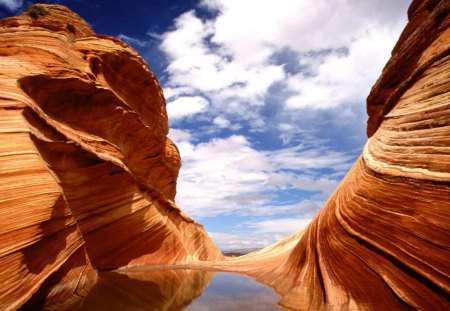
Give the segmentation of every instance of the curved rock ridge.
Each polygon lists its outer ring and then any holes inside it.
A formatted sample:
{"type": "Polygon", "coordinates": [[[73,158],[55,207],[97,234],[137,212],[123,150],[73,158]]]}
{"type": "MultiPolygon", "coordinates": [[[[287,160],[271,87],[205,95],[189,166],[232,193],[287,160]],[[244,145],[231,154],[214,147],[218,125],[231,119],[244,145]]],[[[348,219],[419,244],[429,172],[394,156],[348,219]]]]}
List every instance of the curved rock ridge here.
{"type": "Polygon", "coordinates": [[[40,305],[51,305],[68,297],[65,307],[85,296],[98,277],[96,271],[146,264],[186,262],[222,259],[222,255],[201,226],[178,208],[174,202],[177,175],[181,164],[177,147],[167,138],[168,126],[164,97],[158,81],[138,53],[116,38],[95,34],[85,21],[65,7],[56,5],[35,5],[19,16],[0,20],[0,285],[0,309],[35,308],[40,305]]]}
{"type": "Polygon", "coordinates": [[[361,155],[336,190],[310,224],[303,230],[263,250],[214,265],[219,269],[237,271],[251,275],[275,288],[283,297],[279,304],[290,310],[450,310],[450,67],[450,1],[414,0],[409,10],[409,21],[392,53],[391,58],[367,99],[369,117],[368,126],[369,138],[361,155]]]}

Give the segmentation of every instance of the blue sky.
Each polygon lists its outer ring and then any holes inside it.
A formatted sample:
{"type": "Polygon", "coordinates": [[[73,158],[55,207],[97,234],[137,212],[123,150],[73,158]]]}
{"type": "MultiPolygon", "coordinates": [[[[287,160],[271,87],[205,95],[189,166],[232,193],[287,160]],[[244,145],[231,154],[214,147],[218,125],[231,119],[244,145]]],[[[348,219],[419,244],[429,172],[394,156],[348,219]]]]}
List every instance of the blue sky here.
{"type": "MultiPolygon", "coordinates": [[[[384,66],[397,39],[406,22],[406,13],[410,0],[277,0],[200,0],[114,1],[63,0],[39,2],[64,4],[87,20],[96,32],[117,36],[140,52],[160,80],[166,97],[171,131],[169,135],[179,146],[183,162],[178,183],[177,203],[194,218],[202,224],[222,249],[265,246],[305,226],[331,194],[361,151],[366,139],[366,122],[365,99],[384,66]]],[[[34,1],[0,0],[0,17],[17,14],[34,1]]]]}

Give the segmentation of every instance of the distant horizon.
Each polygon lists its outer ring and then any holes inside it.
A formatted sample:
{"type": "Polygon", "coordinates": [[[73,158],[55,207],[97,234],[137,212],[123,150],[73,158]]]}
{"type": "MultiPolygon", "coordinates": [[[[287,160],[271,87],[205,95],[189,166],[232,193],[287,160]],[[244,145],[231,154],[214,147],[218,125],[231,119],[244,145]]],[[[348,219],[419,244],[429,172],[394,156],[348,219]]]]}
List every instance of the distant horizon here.
{"type": "Polygon", "coordinates": [[[116,36],[136,49],[149,64],[162,85],[166,99],[170,128],[169,137],[175,141],[181,153],[183,164],[178,180],[177,204],[205,228],[222,251],[262,248],[299,230],[308,223],[335,189],[361,151],[366,139],[366,115],[365,99],[388,59],[391,51],[407,21],[406,14],[410,1],[403,0],[394,2],[386,0],[362,1],[355,0],[320,2],[311,0],[251,1],[223,0],[180,1],[162,0],[149,2],[136,0],[132,5],[122,2],[75,0],[44,1],[0,0],[0,18],[19,14],[28,6],[35,3],[52,3],[65,5],[88,21],[96,32],[116,36]]]}

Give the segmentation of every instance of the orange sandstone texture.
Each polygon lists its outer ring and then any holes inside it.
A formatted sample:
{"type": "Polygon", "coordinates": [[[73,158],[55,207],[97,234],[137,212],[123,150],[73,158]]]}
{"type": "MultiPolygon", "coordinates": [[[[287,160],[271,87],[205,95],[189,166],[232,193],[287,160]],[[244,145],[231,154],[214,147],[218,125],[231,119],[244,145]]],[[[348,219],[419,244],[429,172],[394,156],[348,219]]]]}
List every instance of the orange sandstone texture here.
{"type": "Polygon", "coordinates": [[[0,310],[50,305],[64,298],[66,307],[77,303],[77,297],[83,297],[97,279],[97,270],[112,269],[127,266],[223,259],[222,255],[200,225],[196,223],[175,205],[176,181],[181,160],[176,146],[167,138],[168,128],[164,97],[156,78],[142,59],[134,50],[115,38],[95,34],[87,23],[65,7],[54,5],[38,5],[21,16],[0,20],[0,310]]]}

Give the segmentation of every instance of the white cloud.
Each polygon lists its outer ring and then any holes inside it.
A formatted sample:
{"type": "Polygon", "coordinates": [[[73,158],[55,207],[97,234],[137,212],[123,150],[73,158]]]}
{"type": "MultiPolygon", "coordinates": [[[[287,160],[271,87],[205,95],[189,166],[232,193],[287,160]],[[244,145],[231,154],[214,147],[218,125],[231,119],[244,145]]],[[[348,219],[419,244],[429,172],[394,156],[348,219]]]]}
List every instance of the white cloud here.
{"type": "Polygon", "coordinates": [[[268,0],[249,0],[245,1],[235,0],[203,0],[203,4],[211,9],[219,10],[220,13],[214,23],[214,35],[211,40],[217,44],[225,45],[237,60],[247,63],[263,60],[274,49],[282,47],[289,47],[297,51],[303,51],[320,50],[345,46],[363,34],[368,28],[394,28],[404,23],[398,17],[406,18],[406,8],[410,1],[406,0],[395,1],[385,0],[364,1],[354,0],[331,0],[327,1],[303,0],[280,0],[275,2],[268,0]]]}
{"type": "MultiPolygon", "coordinates": [[[[283,172],[281,173],[273,173],[269,175],[269,184],[279,187],[283,185],[288,185],[300,189],[308,191],[313,191],[322,192],[328,195],[332,193],[337,186],[339,182],[338,180],[326,178],[326,177],[289,173],[283,172]]],[[[348,162],[344,163],[347,169],[348,162]]]]}
{"type": "Polygon", "coordinates": [[[203,21],[195,15],[194,11],[189,11],[176,19],[175,30],[163,34],[162,38],[161,47],[170,60],[167,70],[169,77],[167,87],[177,89],[188,87],[194,92],[201,92],[208,95],[217,111],[224,110],[225,106],[229,106],[231,112],[243,112],[245,106],[233,107],[233,102],[244,102],[250,105],[263,105],[262,100],[271,85],[284,77],[282,66],[265,63],[249,64],[233,61],[233,56],[228,54],[225,47],[214,48],[209,40],[216,30],[213,21],[203,21]]]}
{"type": "Polygon", "coordinates": [[[275,165],[280,168],[295,170],[322,169],[331,169],[335,171],[345,171],[349,168],[349,164],[353,160],[353,156],[351,154],[347,154],[330,150],[318,144],[314,146],[308,146],[300,145],[281,149],[266,153],[270,161],[275,165]]]}
{"type": "Polygon", "coordinates": [[[0,7],[3,7],[10,11],[12,13],[16,12],[19,8],[21,8],[23,4],[23,0],[0,0],[0,7]]]}
{"type": "MultiPolygon", "coordinates": [[[[235,135],[225,138],[217,138],[207,142],[196,144],[188,140],[193,138],[184,132],[171,130],[169,136],[177,143],[183,162],[178,181],[177,203],[190,214],[195,217],[207,217],[225,214],[254,215],[274,215],[278,213],[293,212],[300,212],[302,204],[275,204],[277,198],[276,191],[284,189],[302,190],[322,194],[319,199],[330,194],[337,185],[338,181],[319,172],[323,167],[335,172],[348,169],[353,158],[324,148],[319,149],[307,150],[303,147],[289,148],[273,151],[260,151],[253,148],[246,137],[239,135],[235,135]],[[300,173],[302,169],[307,169],[310,173],[300,173]]],[[[309,210],[316,210],[317,204],[309,204],[309,210]]]]}
{"type": "Polygon", "coordinates": [[[208,233],[216,244],[221,250],[240,250],[252,248],[261,248],[265,247],[274,243],[286,235],[280,234],[276,234],[270,233],[266,234],[247,232],[208,232],[208,233]]]}
{"type": "Polygon", "coordinates": [[[401,30],[406,22],[406,13],[410,0],[389,1],[329,0],[325,1],[305,0],[202,0],[200,6],[216,13],[214,18],[200,18],[193,9],[176,18],[174,26],[170,31],[152,37],[160,39],[160,48],[167,58],[168,64],[163,81],[171,121],[190,116],[190,122],[201,121],[187,126],[199,126],[195,130],[171,131],[170,135],[180,148],[183,164],[178,182],[177,203],[194,217],[210,217],[227,214],[261,217],[284,218],[248,222],[246,228],[256,231],[255,235],[240,232],[212,234],[220,245],[263,246],[297,229],[313,216],[321,204],[334,189],[353,161],[365,139],[354,140],[355,135],[365,131],[365,115],[364,100],[380,73],[401,30]],[[194,105],[186,111],[176,108],[173,104],[184,98],[202,98],[210,104],[194,105]],[[283,195],[302,191],[301,197],[293,200],[305,200],[296,204],[283,195]],[[224,138],[224,130],[240,130],[237,135],[224,138]]]}
{"type": "Polygon", "coordinates": [[[187,132],[189,131],[185,131],[178,129],[170,128],[169,131],[169,135],[172,140],[177,142],[178,143],[185,142],[189,142],[191,139],[191,133],[187,132]]]}
{"type": "Polygon", "coordinates": [[[127,43],[127,44],[140,46],[143,47],[147,45],[148,41],[142,40],[132,37],[122,34],[120,34],[116,37],[119,39],[127,43]]]}
{"type": "Polygon", "coordinates": [[[279,218],[275,219],[256,222],[247,223],[246,226],[253,229],[257,232],[262,233],[276,233],[281,234],[285,236],[298,231],[306,226],[311,222],[311,218],[302,218],[296,217],[294,218],[279,218]]]}
{"type": "Polygon", "coordinates": [[[177,98],[171,102],[167,103],[167,109],[168,115],[170,120],[175,120],[194,115],[200,113],[205,110],[208,105],[209,105],[208,101],[204,98],[200,96],[183,96],[177,98]]]}
{"type": "Polygon", "coordinates": [[[287,107],[292,108],[326,109],[347,103],[356,102],[358,106],[363,104],[365,99],[386,61],[390,55],[390,51],[396,39],[396,34],[385,29],[372,29],[366,31],[363,37],[356,39],[348,45],[348,54],[338,50],[321,58],[320,64],[314,64],[314,75],[306,75],[302,73],[292,76],[287,79],[287,83],[289,90],[296,94],[287,100],[287,107]]]}
{"type": "MultiPolygon", "coordinates": [[[[262,114],[262,108],[267,105],[266,98],[275,92],[283,92],[289,96],[279,96],[275,105],[290,112],[284,114],[284,119],[277,122],[291,123],[302,115],[298,108],[312,110],[341,107],[348,112],[354,109],[347,108],[349,104],[362,105],[368,91],[380,73],[401,30],[406,21],[406,9],[410,0],[391,1],[387,0],[361,1],[357,0],[331,0],[323,2],[312,0],[281,0],[276,2],[269,0],[202,0],[199,6],[218,13],[215,19],[202,19],[196,16],[195,10],[188,11],[177,18],[173,29],[159,36],[162,50],[169,60],[165,85],[169,90],[185,96],[201,95],[209,99],[211,105],[206,112],[211,119],[220,118],[232,120],[234,124],[245,123],[253,131],[266,131],[277,125],[271,119],[274,115],[262,114]],[[288,60],[282,57],[274,61],[276,54],[287,49],[298,57],[288,65],[288,60]],[[298,72],[290,72],[288,67],[296,62],[296,67],[303,68],[298,72]],[[270,90],[276,84],[281,85],[277,91],[270,90]]],[[[343,126],[362,116],[354,113],[349,115],[334,114],[333,118],[341,120],[343,126]]],[[[286,134],[282,139],[287,143],[291,138],[286,134]]]]}
{"type": "Polygon", "coordinates": [[[266,247],[289,235],[302,229],[310,223],[312,217],[305,218],[297,217],[291,218],[282,218],[244,223],[240,227],[245,227],[248,231],[220,232],[208,232],[208,233],[221,250],[240,250],[252,248],[261,248],[266,247]]]}
{"type": "Polygon", "coordinates": [[[219,115],[213,119],[213,123],[219,127],[222,128],[226,128],[230,127],[231,123],[230,121],[221,115],[219,115]]]}
{"type": "Polygon", "coordinates": [[[173,88],[169,87],[165,87],[163,90],[166,100],[170,100],[171,98],[186,94],[190,94],[194,92],[194,90],[190,87],[177,87],[173,88]]]}
{"type": "Polygon", "coordinates": [[[177,203],[190,214],[194,216],[209,216],[236,211],[241,203],[256,204],[265,199],[257,195],[268,180],[268,176],[264,171],[272,169],[264,156],[250,147],[247,140],[242,136],[232,136],[226,139],[215,139],[207,143],[201,143],[197,145],[183,141],[176,141],[182,157],[183,163],[178,182],[177,203]]]}

